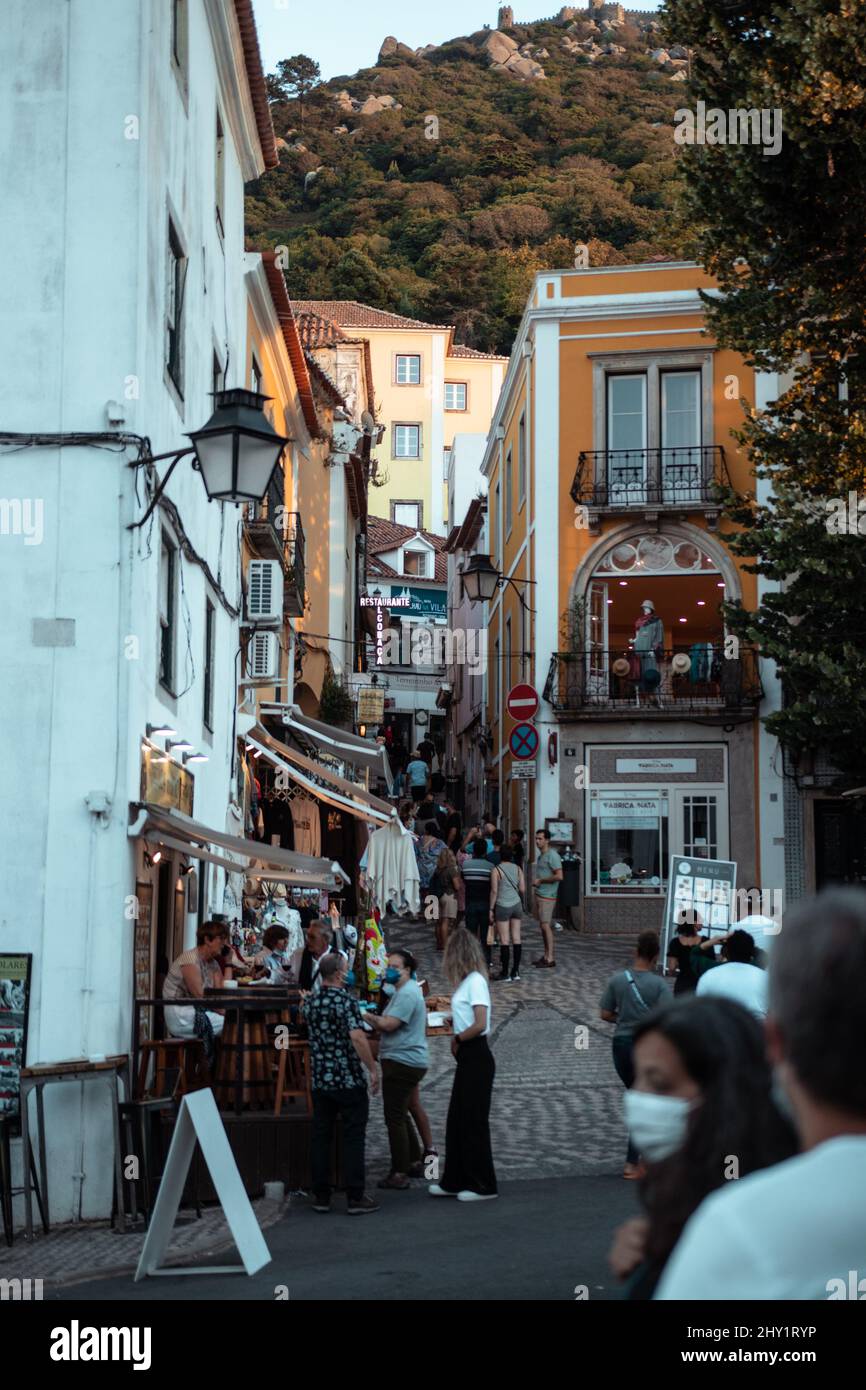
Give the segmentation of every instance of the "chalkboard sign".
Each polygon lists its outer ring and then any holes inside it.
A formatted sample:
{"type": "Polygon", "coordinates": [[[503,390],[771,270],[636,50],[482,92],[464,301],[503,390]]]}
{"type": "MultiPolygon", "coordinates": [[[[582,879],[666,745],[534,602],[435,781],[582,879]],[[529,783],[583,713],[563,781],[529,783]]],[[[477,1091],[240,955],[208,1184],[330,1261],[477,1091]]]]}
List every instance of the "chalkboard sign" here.
{"type": "Polygon", "coordinates": [[[33,958],[31,954],[0,954],[0,1118],[17,1118],[19,1114],[20,1096],[20,1071],[26,1064],[27,1031],[28,1027],[30,982],[33,958]]]}

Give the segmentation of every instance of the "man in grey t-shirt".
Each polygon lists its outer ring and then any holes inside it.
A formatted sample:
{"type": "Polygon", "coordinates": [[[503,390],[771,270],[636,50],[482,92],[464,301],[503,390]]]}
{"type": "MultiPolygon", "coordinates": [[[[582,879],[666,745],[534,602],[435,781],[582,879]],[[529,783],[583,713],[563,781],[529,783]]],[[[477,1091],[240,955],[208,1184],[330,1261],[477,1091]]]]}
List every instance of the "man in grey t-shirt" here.
{"type": "Polygon", "coordinates": [[[366,1020],[380,1039],[379,1053],[382,1071],[384,1115],[391,1153],[391,1172],[379,1183],[380,1187],[403,1189],[408,1187],[410,1176],[423,1176],[423,1156],[408,1110],[413,1093],[426,1073],[429,1059],[426,1037],[427,1012],[422,990],[413,976],[417,964],[410,951],[399,949],[389,952],[384,989],[394,989],[381,1015],[368,1014],[366,1020]]]}
{"type": "MultiPolygon", "coordinates": [[[[672,998],[672,992],[662,977],[654,972],[659,953],[659,938],[655,931],[643,931],[638,938],[636,953],[630,968],[616,973],[609,979],[600,1003],[601,1019],[616,1025],[612,1042],[614,1066],[626,1089],[630,1089],[634,1080],[633,1047],[633,1032],[638,1023],[657,1006],[672,998]]],[[[624,1177],[633,1179],[641,1176],[639,1153],[629,1137],[624,1177]]]]}

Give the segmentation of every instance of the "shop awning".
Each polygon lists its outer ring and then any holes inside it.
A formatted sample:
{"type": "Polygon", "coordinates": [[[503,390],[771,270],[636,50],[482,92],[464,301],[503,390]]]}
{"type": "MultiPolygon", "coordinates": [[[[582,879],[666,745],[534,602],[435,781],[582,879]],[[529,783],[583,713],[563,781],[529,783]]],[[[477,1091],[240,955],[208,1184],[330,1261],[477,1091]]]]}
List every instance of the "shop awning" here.
{"type": "Polygon", "coordinates": [[[142,837],[151,843],[163,845],[204,861],[215,863],[232,873],[254,874],[302,888],[335,890],[350,881],[338,862],[297,853],[232,835],[200,824],[175,811],[147,803],[138,803],[133,807],[138,813],[128,832],[131,837],[142,837]],[[228,852],[221,855],[217,848],[228,852]]]}
{"type": "Polygon", "coordinates": [[[328,768],[276,739],[259,725],[248,732],[245,737],[247,746],[265,757],[313,796],[366,822],[381,825],[389,823],[396,813],[391,804],[375,796],[359,786],[339,776],[328,768]]]}
{"type": "Polygon", "coordinates": [[[297,737],[343,761],[368,770],[384,778],[388,792],[392,792],[393,784],[387,751],[385,747],[307,716],[296,706],[273,706],[263,705],[262,712],[281,718],[285,728],[290,728],[297,737]]]}

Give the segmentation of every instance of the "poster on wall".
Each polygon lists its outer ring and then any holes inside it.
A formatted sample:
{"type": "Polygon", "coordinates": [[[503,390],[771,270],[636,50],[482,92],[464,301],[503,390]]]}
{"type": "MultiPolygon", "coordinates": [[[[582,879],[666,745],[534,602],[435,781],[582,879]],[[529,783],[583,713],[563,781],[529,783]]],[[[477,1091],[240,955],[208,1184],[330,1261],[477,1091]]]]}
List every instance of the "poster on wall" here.
{"type": "Polygon", "coordinates": [[[730,931],[734,923],[737,866],[735,862],[671,855],[661,954],[662,969],[667,956],[668,945],[676,933],[678,915],[686,910],[696,913],[699,920],[698,931],[703,936],[716,936],[730,931]]]}
{"type": "Polygon", "coordinates": [[[20,1071],[26,1064],[26,1055],[30,984],[33,958],[31,954],[0,954],[0,1118],[18,1117],[19,1111],[20,1089],[20,1071]]]}

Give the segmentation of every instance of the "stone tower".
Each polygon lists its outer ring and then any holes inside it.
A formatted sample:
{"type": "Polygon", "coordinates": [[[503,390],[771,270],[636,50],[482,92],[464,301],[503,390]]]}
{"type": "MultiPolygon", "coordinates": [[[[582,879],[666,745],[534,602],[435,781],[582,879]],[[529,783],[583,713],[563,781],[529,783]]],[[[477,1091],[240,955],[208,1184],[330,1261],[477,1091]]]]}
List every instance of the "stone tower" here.
{"type": "Polygon", "coordinates": [[[514,27],[514,16],[513,7],[509,5],[504,5],[499,7],[497,29],[502,30],[514,27]]]}

